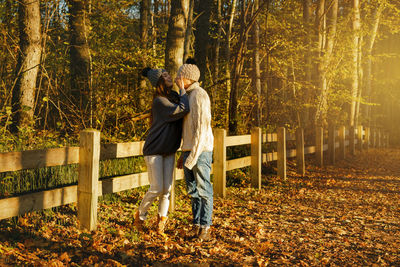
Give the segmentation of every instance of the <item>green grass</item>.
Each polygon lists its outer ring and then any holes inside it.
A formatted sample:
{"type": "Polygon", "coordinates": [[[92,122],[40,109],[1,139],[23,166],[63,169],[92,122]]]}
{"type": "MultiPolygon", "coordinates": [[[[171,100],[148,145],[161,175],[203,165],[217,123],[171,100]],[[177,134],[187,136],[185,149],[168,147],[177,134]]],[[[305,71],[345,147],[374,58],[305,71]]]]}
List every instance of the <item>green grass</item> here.
{"type": "Polygon", "coordinates": [[[4,197],[16,195],[24,193],[59,187],[59,186],[75,184],[77,182],[78,164],[66,166],[59,166],[25,170],[10,172],[0,173],[0,197],[4,197]]]}
{"type": "MultiPolygon", "coordinates": [[[[8,197],[25,193],[38,191],[55,188],[63,186],[77,184],[78,176],[78,164],[72,164],[72,165],[41,168],[10,172],[0,173],[0,198],[8,197]]],[[[100,164],[100,179],[105,178],[141,172],[145,171],[145,166],[143,157],[130,157],[132,158],[117,159],[101,161],[100,164]]]]}

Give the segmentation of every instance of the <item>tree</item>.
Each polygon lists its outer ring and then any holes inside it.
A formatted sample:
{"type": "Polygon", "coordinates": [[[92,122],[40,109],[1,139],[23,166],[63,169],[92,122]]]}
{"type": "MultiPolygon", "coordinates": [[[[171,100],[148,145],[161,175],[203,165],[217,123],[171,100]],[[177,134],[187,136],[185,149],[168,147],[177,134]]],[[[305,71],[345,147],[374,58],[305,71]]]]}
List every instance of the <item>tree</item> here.
{"type": "Polygon", "coordinates": [[[0,54],[1,58],[0,59],[2,63],[0,67],[0,80],[6,79],[5,78],[7,73],[7,67],[9,59],[9,55],[8,51],[9,50],[9,45],[7,41],[9,40],[8,35],[12,35],[12,30],[11,22],[13,17],[13,13],[11,0],[6,0],[4,4],[4,9],[3,18],[0,23],[1,27],[6,30],[3,33],[4,43],[5,44],[0,47],[0,54]],[[7,34],[4,33],[7,32],[7,34]]]}
{"type": "MultiPolygon", "coordinates": [[[[305,86],[304,84],[305,105],[310,103],[310,99],[312,79],[312,55],[311,50],[312,46],[311,45],[312,41],[311,22],[311,8],[312,0],[303,0],[303,22],[305,31],[304,42],[304,46],[306,51],[304,55],[304,80],[305,86]]],[[[303,127],[307,127],[309,124],[310,109],[308,105],[304,107],[301,123],[303,127]]]]}
{"type": "MultiPolygon", "coordinates": [[[[235,15],[236,5],[237,0],[232,0],[230,7],[230,9],[227,26],[226,27],[226,33],[225,54],[226,59],[225,66],[225,70],[226,88],[227,98],[229,97],[232,89],[231,70],[231,38],[234,19],[235,15]]],[[[231,108],[225,110],[225,114],[229,112],[230,109],[231,108]]],[[[228,108],[230,102],[228,102],[226,106],[228,108]]]]}
{"type": "Polygon", "coordinates": [[[216,0],[216,9],[217,9],[216,13],[217,19],[216,17],[217,23],[217,33],[215,39],[216,39],[214,51],[214,60],[213,62],[214,68],[213,83],[216,84],[219,78],[219,69],[220,71],[219,64],[220,54],[221,38],[223,26],[222,15],[221,9],[222,7],[222,0],[216,0]]]}
{"type": "Polygon", "coordinates": [[[89,1],[87,0],[68,0],[70,11],[69,23],[70,27],[70,71],[71,93],[72,101],[77,104],[77,107],[80,112],[79,119],[84,127],[92,127],[93,97],[93,92],[91,86],[91,57],[89,45],[89,35],[90,23],[88,15],[89,1]],[[87,123],[89,120],[89,126],[87,123]]]}
{"type": "Polygon", "coordinates": [[[245,60],[245,54],[247,49],[248,33],[252,27],[260,13],[263,9],[267,1],[264,1],[254,13],[248,18],[249,6],[247,6],[244,0],[241,7],[241,17],[240,32],[237,44],[234,61],[232,83],[232,87],[230,92],[229,113],[229,120],[228,125],[230,134],[236,134],[238,129],[238,99],[239,87],[240,75],[241,75],[245,60]]]}
{"type": "MultiPolygon", "coordinates": [[[[258,17],[252,27],[253,49],[253,84],[255,92],[256,98],[257,96],[256,103],[256,113],[255,124],[256,126],[260,126],[261,120],[261,85],[260,62],[260,54],[259,50],[260,43],[259,30],[259,26],[258,17]]],[[[258,0],[254,0],[254,10],[258,10],[259,6],[259,2],[258,0]]]]}
{"type": "Polygon", "coordinates": [[[189,11],[186,28],[184,46],[184,54],[183,61],[185,62],[186,60],[189,56],[191,51],[190,50],[191,45],[192,41],[193,23],[193,14],[194,4],[194,0],[189,0],[189,11]]]}
{"type": "MultiPolygon", "coordinates": [[[[324,84],[322,84],[324,81],[324,77],[322,77],[323,71],[322,66],[322,59],[326,34],[325,28],[326,26],[325,2],[326,0],[318,0],[317,5],[315,20],[316,43],[317,46],[315,50],[316,52],[315,60],[315,64],[316,68],[315,73],[316,78],[314,82],[316,87],[321,93],[322,95],[324,84]]],[[[319,104],[316,109],[314,121],[317,125],[322,123],[317,121],[320,117],[321,104],[319,104]]],[[[318,100],[321,101],[321,99],[318,100]]]]}
{"type": "Polygon", "coordinates": [[[327,96],[328,87],[327,82],[327,74],[329,65],[331,61],[334,45],[336,38],[337,19],[338,11],[338,0],[332,0],[326,11],[321,5],[320,7],[324,12],[317,12],[323,15],[326,13],[328,13],[325,24],[326,30],[326,34],[323,34],[323,39],[321,43],[319,43],[320,54],[318,62],[318,89],[320,90],[319,103],[316,115],[316,122],[322,124],[326,124],[326,120],[327,104],[328,101],[327,96]]]}
{"type": "Polygon", "coordinates": [[[237,134],[238,126],[238,102],[239,84],[240,76],[244,62],[244,54],[246,50],[247,43],[248,37],[248,31],[252,25],[247,24],[247,17],[249,9],[246,6],[246,1],[242,1],[241,10],[241,14],[240,33],[235,54],[234,60],[232,80],[232,87],[230,92],[229,111],[229,121],[228,125],[230,134],[233,135],[237,134]]]}
{"type": "Polygon", "coordinates": [[[140,37],[142,41],[143,46],[145,47],[147,45],[149,26],[150,6],[151,5],[150,0],[142,0],[140,3],[140,37]]]}
{"type": "MultiPolygon", "coordinates": [[[[384,9],[385,3],[379,2],[377,7],[373,8],[372,21],[371,26],[365,39],[366,39],[365,49],[365,53],[364,60],[365,58],[364,71],[365,75],[364,77],[365,81],[364,82],[365,90],[364,92],[365,98],[368,103],[371,102],[372,82],[372,52],[378,31],[378,27],[380,22],[381,16],[384,9]]],[[[365,105],[363,111],[364,109],[364,116],[368,124],[371,122],[370,114],[371,106],[369,105],[365,105]]]]}
{"type": "Polygon", "coordinates": [[[189,0],[171,0],[171,12],[168,24],[168,28],[166,44],[165,57],[165,66],[167,70],[172,77],[175,77],[178,69],[183,63],[184,45],[185,36],[186,28],[186,21],[188,13],[189,0]]]}
{"type": "Polygon", "coordinates": [[[359,91],[359,48],[361,24],[360,17],[360,9],[359,0],[352,0],[352,26],[353,34],[352,39],[351,58],[352,66],[351,64],[352,72],[351,95],[352,96],[350,109],[349,116],[349,122],[350,126],[355,126],[356,104],[359,91]]]}
{"type": "Polygon", "coordinates": [[[36,92],[36,82],[40,65],[41,53],[41,31],[40,8],[40,4],[39,0],[21,0],[19,3],[18,15],[19,23],[19,31],[20,35],[18,61],[16,71],[17,71],[16,76],[17,81],[12,94],[12,110],[14,114],[12,128],[12,132],[17,132],[19,128],[33,125],[34,121],[34,104],[36,92]]]}
{"type": "MultiPolygon", "coordinates": [[[[143,55],[141,58],[142,59],[140,63],[139,70],[143,69],[147,63],[147,58],[145,55],[147,51],[148,45],[149,20],[150,15],[150,11],[151,1],[149,0],[142,0],[140,3],[140,10],[139,27],[139,31],[141,43],[141,47],[143,55]]],[[[139,91],[138,92],[138,96],[136,100],[138,106],[145,106],[145,99],[146,94],[147,86],[145,78],[141,75],[141,71],[137,72],[138,87],[139,91]]]]}
{"type": "Polygon", "coordinates": [[[211,13],[211,9],[213,5],[213,0],[197,0],[195,7],[195,13],[199,16],[196,23],[196,29],[194,33],[195,37],[194,50],[195,48],[195,58],[201,74],[200,79],[201,81],[205,81],[207,70],[207,62],[210,39],[209,35],[210,21],[211,13]]]}

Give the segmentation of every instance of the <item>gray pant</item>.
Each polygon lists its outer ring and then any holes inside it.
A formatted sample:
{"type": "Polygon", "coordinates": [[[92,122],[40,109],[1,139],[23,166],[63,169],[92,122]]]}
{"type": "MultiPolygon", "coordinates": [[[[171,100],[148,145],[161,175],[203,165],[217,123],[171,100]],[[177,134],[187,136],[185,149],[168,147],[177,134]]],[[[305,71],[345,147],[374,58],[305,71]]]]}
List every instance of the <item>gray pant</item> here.
{"type": "Polygon", "coordinates": [[[159,197],[159,201],[158,212],[159,216],[167,216],[169,205],[169,200],[171,188],[173,177],[174,166],[175,160],[175,153],[168,155],[152,155],[144,157],[146,162],[148,173],[149,180],[150,184],[150,188],[145,195],[139,207],[139,216],[142,221],[146,219],[148,210],[151,206],[155,198],[159,197]]]}

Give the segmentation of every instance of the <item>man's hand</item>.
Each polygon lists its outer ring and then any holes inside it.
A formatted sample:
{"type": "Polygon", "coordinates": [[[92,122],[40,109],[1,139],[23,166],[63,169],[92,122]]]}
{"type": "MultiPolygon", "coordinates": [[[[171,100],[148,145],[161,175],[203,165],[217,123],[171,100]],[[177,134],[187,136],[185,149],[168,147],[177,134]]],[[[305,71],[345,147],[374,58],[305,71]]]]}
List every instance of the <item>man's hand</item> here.
{"type": "Polygon", "coordinates": [[[177,168],[179,169],[183,169],[183,154],[182,152],[177,162],[177,168]]]}

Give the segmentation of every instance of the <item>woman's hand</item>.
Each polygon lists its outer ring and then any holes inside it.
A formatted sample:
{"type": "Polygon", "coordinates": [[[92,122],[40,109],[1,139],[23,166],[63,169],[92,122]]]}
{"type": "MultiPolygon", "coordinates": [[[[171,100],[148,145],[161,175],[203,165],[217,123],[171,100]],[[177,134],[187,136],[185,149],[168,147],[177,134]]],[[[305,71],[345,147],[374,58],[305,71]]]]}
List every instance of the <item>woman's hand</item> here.
{"type": "Polygon", "coordinates": [[[176,77],[175,80],[176,85],[181,89],[184,89],[184,83],[182,78],[180,77],[181,78],[176,77]]]}

